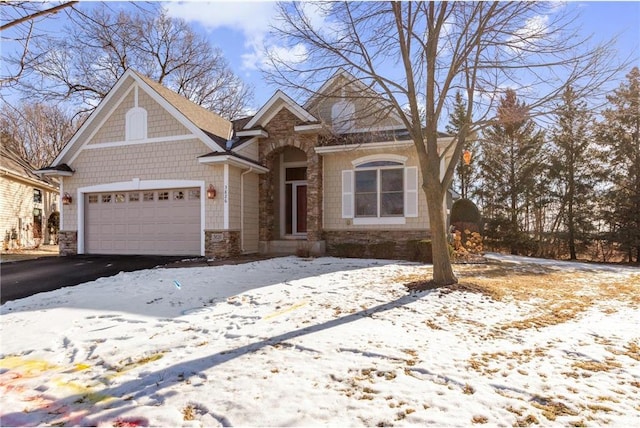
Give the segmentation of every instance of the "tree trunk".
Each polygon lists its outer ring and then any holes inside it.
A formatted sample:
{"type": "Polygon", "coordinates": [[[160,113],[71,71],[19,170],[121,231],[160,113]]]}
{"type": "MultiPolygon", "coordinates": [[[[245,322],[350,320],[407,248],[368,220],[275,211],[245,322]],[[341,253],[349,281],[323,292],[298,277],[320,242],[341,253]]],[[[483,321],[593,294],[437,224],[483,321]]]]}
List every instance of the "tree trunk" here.
{"type": "Polygon", "coordinates": [[[451,261],[449,254],[449,248],[447,238],[447,232],[446,219],[444,209],[444,199],[442,194],[438,188],[440,183],[432,183],[428,185],[422,185],[427,199],[427,204],[429,208],[429,216],[431,236],[433,260],[433,281],[437,286],[456,284],[458,280],[453,271],[451,261]]]}

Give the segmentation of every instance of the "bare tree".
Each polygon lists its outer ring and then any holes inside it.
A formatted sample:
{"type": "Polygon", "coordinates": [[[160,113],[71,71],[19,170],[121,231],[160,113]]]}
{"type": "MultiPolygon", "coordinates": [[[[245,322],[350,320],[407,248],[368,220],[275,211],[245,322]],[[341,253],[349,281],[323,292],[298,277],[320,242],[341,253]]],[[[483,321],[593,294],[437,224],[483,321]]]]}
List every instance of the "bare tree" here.
{"type": "Polygon", "coordinates": [[[252,97],[252,89],[243,83],[239,77],[232,72],[220,49],[211,45],[204,36],[195,32],[184,20],[171,18],[160,7],[153,5],[114,11],[109,4],[102,4],[86,10],[78,7],[60,37],[36,41],[28,62],[34,78],[24,82],[21,86],[26,93],[42,97],[47,100],[70,100],[81,106],[85,111],[91,111],[109,91],[119,77],[129,68],[136,70],[205,107],[227,118],[233,118],[242,115],[252,97]]]}
{"type": "Polygon", "coordinates": [[[27,67],[31,44],[34,39],[41,36],[36,30],[36,23],[40,20],[55,14],[73,5],[79,1],[62,2],[52,7],[50,2],[20,1],[0,2],[0,33],[3,44],[17,44],[14,54],[6,55],[7,50],[5,46],[2,62],[4,66],[0,76],[0,87],[16,84],[23,75],[27,67]]]}
{"type": "Polygon", "coordinates": [[[280,19],[273,32],[292,49],[305,54],[298,62],[272,55],[269,76],[276,83],[299,89],[318,88],[320,83],[339,68],[343,68],[379,92],[393,111],[401,117],[414,142],[423,176],[422,186],[427,200],[433,248],[434,282],[439,285],[457,283],[448,254],[443,203],[467,137],[494,122],[496,100],[509,88],[518,92],[529,107],[532,115],[545,113],[568,84],[582,95],[594,92],[620,69],[613,60],[615,52],[610,45],[590,47],[589,40],[578,37],[575,18],[550,2],[383,2],[307,3],[280,3],[280,19]],[[442,150],[438,149],[438,124],[446,118],[459,89],[467,101],[466,118],[449,146],[442,150]],[[420,121],[421,107],[425,111],[426,127],[420,121]],[[441,161],[450,156],[454,161],[443,167],[441,161]],[[406,105],[411,114],[403,114],[406,105]]]}
{"type": "Polygon", "coordinates": [[[15,108],[8,103],[5,103],[0,110],[0,125],[2,129],[2,145],[7,146],[20,155],[36,168],[40,168],[51,164],[78,127],[80,123],[81,118],[72,119],[70,115],[58,106],[39,103],[33,104],[24,103],[15,108]]]}

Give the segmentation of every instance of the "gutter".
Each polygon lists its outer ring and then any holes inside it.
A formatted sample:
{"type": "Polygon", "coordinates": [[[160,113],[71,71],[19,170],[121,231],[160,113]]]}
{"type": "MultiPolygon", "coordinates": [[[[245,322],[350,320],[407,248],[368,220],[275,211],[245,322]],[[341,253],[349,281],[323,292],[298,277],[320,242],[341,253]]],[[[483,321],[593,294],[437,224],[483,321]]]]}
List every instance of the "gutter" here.
{"type": "Polygon", "coordinates": [[[59,188],[52,185],[43,181],[39,181],[28,177],[25,177],[21,175],[6,169],[1,168],[3,176],[9,176],[15,179],[23,182],[34,187],[45,188],[52,192],[59,193],[59,188]]]}

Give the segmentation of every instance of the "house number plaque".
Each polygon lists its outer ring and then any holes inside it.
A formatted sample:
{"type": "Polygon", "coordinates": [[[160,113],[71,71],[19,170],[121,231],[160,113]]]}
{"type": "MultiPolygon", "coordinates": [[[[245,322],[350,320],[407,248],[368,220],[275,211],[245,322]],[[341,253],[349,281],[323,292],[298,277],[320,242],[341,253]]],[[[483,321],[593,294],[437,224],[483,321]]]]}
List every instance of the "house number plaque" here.
{"type": "Polygon", "coordinates": [[[224,240],[224,236],[223,233],[212,233],[211,237],[211,241],[214,242],[221,242],[224,240]]]}

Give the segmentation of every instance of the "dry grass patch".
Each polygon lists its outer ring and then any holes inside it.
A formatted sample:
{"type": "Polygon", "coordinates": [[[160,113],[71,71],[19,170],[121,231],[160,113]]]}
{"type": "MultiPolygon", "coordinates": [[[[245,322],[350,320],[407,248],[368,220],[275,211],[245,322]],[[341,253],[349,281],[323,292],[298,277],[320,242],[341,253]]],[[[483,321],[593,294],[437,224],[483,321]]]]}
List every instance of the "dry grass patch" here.
{"type": "Polygon", "coordinates": [[[539,424],[539,422],[537,418],[533,415],[530,414],[525,417],[521,419],[517,419],[515,424],[514,425],[514,426],[519,427],[527,427],[533,424],[539,424]]]}
{"type": "Polygon", "coordinates": [[[542,411],[542,415],[550,421],[555,421],[558,416],[577,416],[579,413],[571,409],[565,404],[559,401],[554,401],[550,399],[541,397],[536,397],[533,402],[532,405],[542,411]]]}
{"type": "Polygon", "coordinates": [[[607,372],[613,369],[622,367],[622,365],[612,358],[606,358],[604,362],[594,361],[578,361],[573,363],[571,367],[577,368],[588,371],[597,372],[607,372]]]}
{"type": "Polygon", "coordinates": [[[637,343],[632,341],[628,343],[628,344],[624,346],[624,350],[619,350],[612,348],[607,348],[607,352],[608,351],[616,355],[624,355],[637,361],[640,361],[640,347],[637,343]]]}
{"type": "MultiPolygon", "coordinates": [[[[496,373],[502,369],[508,363],[508,368],[514,368],[515,364],[520,365],[527,364],[535,358],[544,358],[546,355],[546,349],[538,347],[533,349],[525,349],[521,351],[484,353],[476,356],[468,360],[469,367],[479,372],[490,374],[496,373]],[[500,366],[492,369],[488,368],[492,365],[500,366]]],[[[518,370],[522,370],[520,367],[518,370]]]]}
{"type": "MultiPolygon", "coordinates": [[[[499,301],[507,297],[520,301],[536,301],[536,309],[529,317],[499,325],[500,330],[539,328],[564,323],[576,317],[594,305],[602,305],[604,311],[615,312],[615,306],[610,302],[623,303],[640,308],[640,274],[629,274],[628,279],[623,280],[608,273],[595,269],[591,271],[559,270],[531,264],[517,265],[506,263],[491,263],[483,265],[457,265],[456,270],[461,282],[457,284],[440,287],[425,279],[430,277],[432,273],[431,269],[420,269],[414,273],[398,276],[393,280],[403,283],[410,291],[438,290],[442,295],[456,291],[478,293],[499,301]]],[[[629,354],[637,356],[637,343],[632,349],[629,354]]]]}
{"type": "Polygon", "coordinates": [[[187,421],[191,421],[195,419],[195,407],[190,404],[184,408],[182,412],[183,414],[183,420],[187,421]]]}

